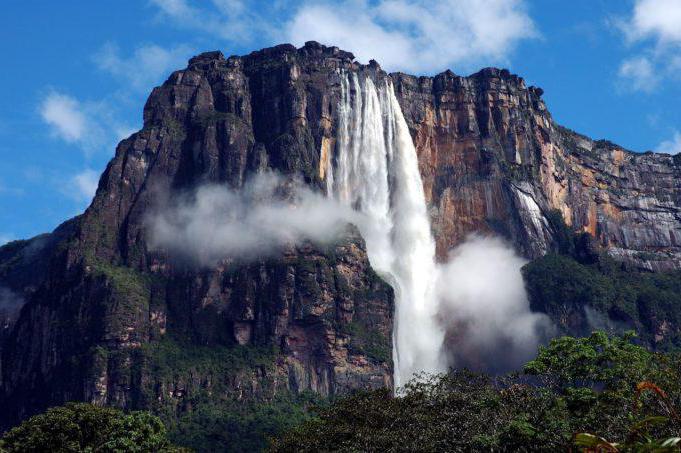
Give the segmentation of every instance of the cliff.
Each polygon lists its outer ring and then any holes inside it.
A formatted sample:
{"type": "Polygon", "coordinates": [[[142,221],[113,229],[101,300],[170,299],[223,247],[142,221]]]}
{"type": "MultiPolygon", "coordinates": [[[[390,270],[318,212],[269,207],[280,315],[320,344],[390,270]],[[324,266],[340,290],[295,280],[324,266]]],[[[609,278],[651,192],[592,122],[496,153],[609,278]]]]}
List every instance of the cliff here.
{"type": "Polygon", "coordinates": [[[470,233],[490,232],[504,236],[529,258],[536,258],[555,247],[555,234],[547,217],[552,210],[559,211],[568,225],[578,231],[588,232],[614,257],[643,269],[656,270],[678,269],[681,264],[681,219],[679,215],[681,203],[681,161],[667,154],[634,153],[605,140],[593,140],[562,127],[554,122],[541,97],[543,90],[526,86],[523,79],[504,70],[488,68],[468,77],[460,77],[448,71],[431,78],[394,74],[395,86],[417,147],[424,184],[431,206],[431,211],[440,257],[470,233]]]}
{"type": "Polygon", "coordinates": [[[326,160],[331,158],[336,133],[340,88],[339,70],[362,72],[377,80],[390,78],[414,138],[440,258],[472,232],[494,232],[506,238],[530,259],[557,248],[555,228],[547,217],[556,209],[573,228],[591,233],[612,256],[649,270],[681,268],[679,164],[671,156],[633,153],[608,142],[590,140],[555,124],[541,98],[542,92],[505,70],[487,69],[466,78],[447,72],[430,78],[384,73],[375,61],[361,66],[349,52],[309,42],[301,49],[286,44],[240,57],[211,52],[192,58],[187,68],[173,73],[163,85],[154,89],[145,106],[143,129],[121,142],[100,180],[96,196],[84,214],[63,224],[54,233],[0,247],[0,286],[20,302],[1,313],[0,426],[6,426],[42,408],[70,400],[88,400],[132,409],[150,407],[175,419],[192,411],[203,396],[227,401],[268,400],[279,394],[312,391],[328,397],[355,388],[391,385],[392,289],[371,270],[362,238],[351,226],[339,242],[326,247],[308,243],[288,246],[278,255],[247,262],[229,258],[210,268],[190,266],[149,245],[145,220],[160,198],[172,198],[204,183],[220,183],[238,191],[252,174],[266,170],[299,176],[316,191],[324,187],[326,160]]]}

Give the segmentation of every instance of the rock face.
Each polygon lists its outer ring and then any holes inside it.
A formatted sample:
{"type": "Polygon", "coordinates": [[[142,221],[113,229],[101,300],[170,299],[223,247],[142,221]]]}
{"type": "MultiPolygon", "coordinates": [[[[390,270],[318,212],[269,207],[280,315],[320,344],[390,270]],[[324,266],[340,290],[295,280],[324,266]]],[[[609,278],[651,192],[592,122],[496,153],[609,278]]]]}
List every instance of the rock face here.
{"type": "Polygon", "coordinates": [[[645,269],[656,270],[678,269],[681,264],[681,188],[679,160],[668,155],[633,153],[607,141],[595,141],[559,126],[555,123],[541,98],[542,89],[525,86],[524,80],[503,70],[488,68],[468,77],[462,77],[446,72],[431,78],[394,74],[395,87],[416,143],[426,192],[429,198],[440,257],[469,234],[484,232],[497,233],[507,238],[528,257],[539,257],[552,248],[553,233],[546,217],[553,210],[559,211],[569,226],[592,234],[615,257],[645,269]]]}
{"type": "Polygon", "coordinates": [[[0,247],[0,287],[25,305],[0,314],[0,428],[47,406],[77,399],[132,408],[149,407],[178,416],[190,410],[198,392],[225,398],[268,398],[277,393],[311,390],[325,396],[355,388],[391,385],[392,289],[371,270],[362,239],[351,226],[341,241],[326,247],[308,244],[291,245],[279,255],[249,263],[229,259],[210,269],[189,267],[150,247],[144,220],[159,199],[170,198],[205,183],[221,183],[238,191],[250,175],[266,169],[300,177],[315,190],[323,190],[325,162],[333,156],[340,91],[339,70],[362,72],[377,81],[390,77],[415,141],[440,258],[472,232],[494,232],[507,238],[527,257],[538,257],[556,246],[548,214],[557,209],[574,228],[591,232],[613,256],[650,269],[681,268],[680,165],[670,156],[632,153],[607,142],[592,140],[555,125],[540,96],[543,92],[504,70],[486,69],[467,78],[446,72],[431,78],[384,73],[376,62],[360,66],[348,52],[310,42],[300,49],[286,44],[240,57],[225,58],[219,51],[200,54],[153,91],[144,109],[144,128],[121,142],[101,179],[94,201],[84,214],[63,224],[52,234],[0,247]],[[226,371],[215,363],[231,363],[226,371]]]}

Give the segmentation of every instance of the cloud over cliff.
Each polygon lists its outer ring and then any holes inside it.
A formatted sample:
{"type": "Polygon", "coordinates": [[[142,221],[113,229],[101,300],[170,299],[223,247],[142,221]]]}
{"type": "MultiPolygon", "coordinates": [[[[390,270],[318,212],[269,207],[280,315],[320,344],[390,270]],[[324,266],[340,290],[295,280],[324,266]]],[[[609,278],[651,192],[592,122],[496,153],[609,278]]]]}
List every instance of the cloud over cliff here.
{"type": "Polygon", "coordinates": [[[433,72],[448,69],[471,70],[476,66],[506,63],[515,49],[522,41],[538,37],[539,33],[524,0],[448,0],[435,2],[420,0],[380,0],[304,1],[278,0],[270,3],[267,8],[252,8],[245,0],[215,0],[201,3],[184,0],[151,0],[159,13],[159,19],[169,21],[178,27],[237,44],[252,42],[257,38],[273,42],[291,42],[299,46],[312,39],[327,45],[335,45],[355,53],[363,64],[374,58],[385,68],[391,71],[433,72]]]}
{"type": "Polygon", "coordinates": [[[357,223],[362,221],[361,215],[329,198],[313,191],[298,181],[286,180],[280,176],[270,173],[257,175],[246,183],[243,189],[236,191],[222,185],[205,185],[173,201],[165,203],[148,218],[147,223],[151,247],[162,249],[204,265],[210,265],[221,259],[234,258],[245,260],[276,254],[283,246],[308,241],[322,243],[330,241],[338,237],[348,223],[357,223]]]}
{"type": "Polygon", "coordinates": [[[521,0],[450,0],[435,2],[412,0],[385,0],[374,2],[347,0],[340,4],[316,3],[308,2],[301,7],[289,22],[286,29],[287,39],[301,46],[306,40],[315,40],[357,52],[358,60],[365,62],[372,58],[377,59],[386,69],[419,72],[441,71],[449,67],[470,69],[475,65],[504,62],[522,40],[537,37],[538,33],[521,0]]]}

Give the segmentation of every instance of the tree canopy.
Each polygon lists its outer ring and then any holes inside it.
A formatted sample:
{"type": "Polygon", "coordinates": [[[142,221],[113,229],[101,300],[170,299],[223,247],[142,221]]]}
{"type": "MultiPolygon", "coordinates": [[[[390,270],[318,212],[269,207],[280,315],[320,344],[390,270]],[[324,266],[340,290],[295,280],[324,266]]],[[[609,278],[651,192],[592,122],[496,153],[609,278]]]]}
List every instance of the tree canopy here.
{"type": "Polygon", "coordinates": [[[170,443],[166,436],[166,430],[159,418],[146,412],[132,412],[128,414],[114,408],[100,407],[86,403],[68,403],[64,406],[50,408],[45,412],[34,416],[7,432],[0,441],[0,451],[9,453],[16,452],[176,452],[183,451],[170,443]]]}
{"type": "Polygon", "coordinates": [[[663,442],[681,432],[681,427],[677,415],[681,394],[681,360],[675,355],[653,353],[633,343],[633,334],[613,338],[598,332],[587,338],[564,337],[555,339],[546,347],[541,348],[536,359],[528,363],[522,372],[500,378],[467,371],[455,371],[445,375],[426,377],[408,383],[401,397],[393,397],[388,390],[362,391],[319,410],[315,418],[289,431],[272,443],[272,450],[277,452],[312,451],[564,451],[588,441],[594,444],[610,439],[609,445],[620,445],[616,451],[635,451],[645,443],[661,448],[663,442]]]}

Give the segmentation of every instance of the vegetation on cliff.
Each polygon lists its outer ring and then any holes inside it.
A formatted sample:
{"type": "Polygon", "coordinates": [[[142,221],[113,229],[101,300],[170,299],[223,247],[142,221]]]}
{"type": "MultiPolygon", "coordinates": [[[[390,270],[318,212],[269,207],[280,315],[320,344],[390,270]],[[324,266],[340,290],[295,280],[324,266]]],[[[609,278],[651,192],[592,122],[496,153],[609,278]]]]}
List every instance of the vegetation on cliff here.
{"type": "Polygon", "coordinates": [[[199,346],[187,341],[166,338],[161,341],[144,345],[137,360],[138,373],[146,377],[140,387],[140,406],[147,408],[160,417],[167,426],[170,439],[179,444],[197,451],[261,451],[267,444],[267,438],[277,434],[309,418],[306,408],[321,401],[318,396],[308,392],[298,395],[274,390],[275,366],[279,351],[272,347],[245,345],[223,346],[199,346]]]}
{"type": "Polygon", "coordinates": [[[681,347],[681,272],[648,272],[614,260],[595,246],[592,237],[586,233],[573,233],[564,223],[559,213],[553,212],[548,217],[556,236],[557,250],[527,264],[522,270],[532,309],[546,313],[551,317],[561,334],[578,335],[587,335],[594,330],[601,329],[621,333],[627,330],[635,330],[646,345],[659,350],[669,350],[681,347]]]}

